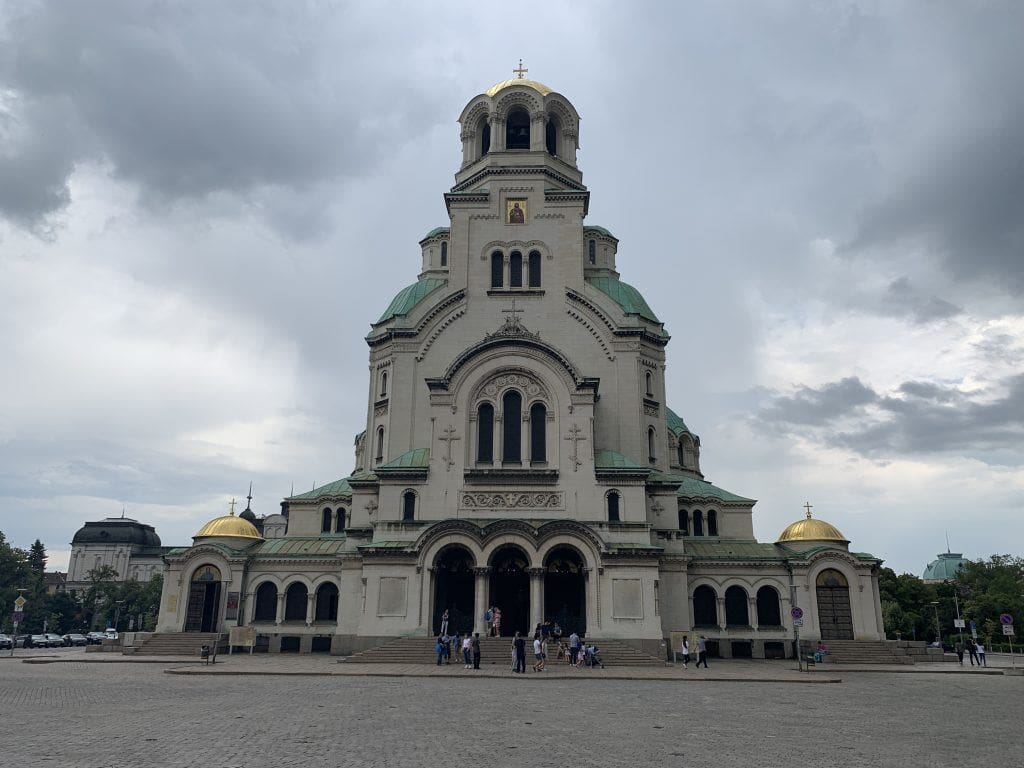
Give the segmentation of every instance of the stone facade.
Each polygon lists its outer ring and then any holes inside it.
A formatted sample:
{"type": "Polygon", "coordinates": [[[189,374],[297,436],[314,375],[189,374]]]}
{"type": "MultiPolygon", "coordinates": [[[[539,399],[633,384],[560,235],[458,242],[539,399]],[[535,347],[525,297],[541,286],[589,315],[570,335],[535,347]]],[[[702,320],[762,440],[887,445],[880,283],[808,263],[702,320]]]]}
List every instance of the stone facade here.
{"type": "Polygon", "coordinates": [[[398,635],[429,635],[440,631],[442,612],[448,608],[451,629],[484,631],[483,614],[493,604],[503,609],[503,632],[528,631],[546,617],[595,637],[624,639],[654,651],[675,631],[702,633],[717,641],[722,656],[778,653],[793,631],[789,613],[794,601],[805,609],[805,637],[841,635],[867,639],[881,638],[876,558],[852,553],[841,538],[760,544],[753,539],[752,501],[706,482],[700,466],[700,439],[666,403],[666,329],[638,291],[618,277],[618,240],[605,229],[584,224],[590,196],[576,162],[580,119],[568,99],[533,81],[511,79],[472,99],[461,115],[462,164],[445,199],[451,222],[421,239],[421,272],[371,326],[365,431],[355,438],[356,467],[346,478],[286,500],[287,528],[282,539],[197,536],[195,546],[170,552],[159,630],[195,629],[199,612],[205,628],[253,623],[275,648],[326,649],[345,654],[398,635]],[[217,588],[197,586],[199,573],[217,588]]]}

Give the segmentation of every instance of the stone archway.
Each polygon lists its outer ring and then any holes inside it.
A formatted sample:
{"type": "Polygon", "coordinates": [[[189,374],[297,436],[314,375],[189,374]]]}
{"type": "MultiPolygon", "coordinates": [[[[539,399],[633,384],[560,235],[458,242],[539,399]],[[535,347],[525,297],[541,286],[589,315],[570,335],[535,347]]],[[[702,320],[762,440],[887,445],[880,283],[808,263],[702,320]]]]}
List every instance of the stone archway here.
{"type": "Polygon", "coordinates": [[[196,569],[191,577],[184,627],[184,632],[215,632],[218,624],[221,588],[221,574],[219,569],[214,566],[207,564],[196,569]]]}
{"type": "Polygon", "coordinates": [[[437,556],[434,565],[434,613],[432,621],[432,632],[440,635],[444,611],[448,610],[448,633],[453,634],[463,634],[473,631],[475,582],[474,571],[474,559],[469,550],[459,544],[445,547],[437,556]]]}
{"type": "Polygon", "coordinates": [[[501,612],[500,632],[502,636],[511,636],[518,631],[526,636],[530,631],[530,593],[529,558],[522,549],[514,545],[504,545],[495,551],[491,559],[490,584],[490,605],[499,608],[501,612]]]}
{"type": "Polygon", "coordinates": [[[822,640],[852,640],[854,636],[851,603],[847,579],[840,571],[833,569],[825,569],[818,574],[815,581],[817,602],[818,621],[822,640]]]}
{"type": "Polygon", "coordinates": [[[576,632],[582,636],[586,636],[586,573],[584,557],[574,548],[566,545],[560,545],[553,548],[546,557],[544,571],[544,617],[558,623],[565,635],[576,632]]]}

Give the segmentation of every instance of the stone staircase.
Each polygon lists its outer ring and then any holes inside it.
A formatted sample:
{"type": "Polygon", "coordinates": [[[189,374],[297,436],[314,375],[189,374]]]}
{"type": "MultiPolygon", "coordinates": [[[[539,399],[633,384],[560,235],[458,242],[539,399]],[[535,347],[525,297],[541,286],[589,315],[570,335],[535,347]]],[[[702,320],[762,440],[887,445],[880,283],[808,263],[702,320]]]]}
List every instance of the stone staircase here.
{"type": "Polygon", "coordinates": [[[131,652],[136,655],[165,656],[189,656],[198,657],[202,646],[218,643],[222,646],[226,639],[226,635],[215,633],[204,633],[183,632],[179,633],[155,633],[133,649],[127,647],[125,652],[131,652]]]}
{"type": "MultiPolygon", "coordinates": [[[[917,648],[910,649],[907,643],[898,643],[894,641],[869,641],[865,640],[851,641],[832,640],[825,643],[829,650],[823,662],[829,664],[865,664],[912,665],[916,661],[933,660],[917,653],[917,648]]],[[[801,654],[805,657],[814,653],[817,645],[816,641],[802,641],[801,646],[801,654]]],[[[921,643],[922,650],[925,644],[921,643]]]]}
{"type": "MultiPolygon", "coordinates": [[[[399,637],[343,659],[347,663],[436,664],[435,639],[428,637],[399,637]]],[[[667,662],[639,650],[622,641],[596,638],[592,640],[599,650],[599,655],[605,666],[664,667],[667,662]]],[[[481,666],[502,665],[511,667],[511,638],[481,638],[481,666]]],[[[567,663],[555,658],[557,645],[549,643],[548,666],[567,663]]],[[[527,643],[527,666],[533,665],[532,638],[527,643]]],[[[461,657],[452,656],[451,665],[462,665],[461,657]]]]}

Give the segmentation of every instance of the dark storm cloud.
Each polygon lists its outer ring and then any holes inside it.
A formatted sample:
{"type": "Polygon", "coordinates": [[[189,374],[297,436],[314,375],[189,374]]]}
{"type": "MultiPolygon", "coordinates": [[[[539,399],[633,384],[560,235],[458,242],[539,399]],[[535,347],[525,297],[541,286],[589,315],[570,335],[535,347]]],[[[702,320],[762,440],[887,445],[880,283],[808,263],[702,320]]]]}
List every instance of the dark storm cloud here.
{"type": "Polygon", "coordinates": [[[890,458],[898,455],[961,452],[973,455],[998,452],[1000,462],[1021,462],[1021,456],[1007,458],[1004,452],[1016,450],[1024,439],[1024,373],[1004,379],[998,393],[968,391],[931,382],[908,381],[902,384],[890,395],[880,394],[853,377],[817,388],[801,387],[792,395],[773,395],[752,420],[755,426],[765,433],[800,435],[832,447],[846,448],[869,457],[890,458]]]}
{"type": "Polygon", "coordinates": [[[881,300],[879,310],[882,314],[895,317],[906,317],[918,324],[924,324],[952,317],[961,313],[963,309],[937,296],[925,296],[916,291],[908,278],[903,277],[891,282],[881,300]]]}
{"type": "Polygon", "coordinates": [[[108,163],[118,177],[138,183],[144,198],[152,201],[203,196],[218,191],[243,192],[265,185],[302,189],[326,179],[360,171],[384,147],[402,141],[410,113],[430,116],[431,108],[415,86],[415,76],[389,72],[385,61],[375,70],[376,81],[359,77],[339,77],[322,59],[338,49],[366,55],[387,19],[360,18],[358,10],[334,11],[299,5],[204,5],[201,13],[190,4],[110,1],[106,2],[21,4],[0,21],[0,130],[7,151],[0,151],[0,212],[22,222],[33,222],[68,203],[68,177],[78,162],[92,160],[108,163]]]}

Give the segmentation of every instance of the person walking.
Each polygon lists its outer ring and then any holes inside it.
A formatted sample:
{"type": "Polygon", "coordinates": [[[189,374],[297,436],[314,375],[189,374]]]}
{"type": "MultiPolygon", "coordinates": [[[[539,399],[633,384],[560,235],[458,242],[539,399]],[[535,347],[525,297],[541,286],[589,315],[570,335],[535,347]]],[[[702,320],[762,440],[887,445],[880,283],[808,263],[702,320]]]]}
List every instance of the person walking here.
{"type": "Polygon", "coordinates": [[[525,640],[517,630],[513,642],[513,649],[515,661],[514,668],[514,673],[525,673],[525,640]]]}
{"type": "Polygon", "coordinates": [[[449,614],[448,609],[445,609],[442,615],[441,622],[441,635],[445,636],[448,634],[449,614]]]}
{"type": "Polygon", "coordinates": [[[580,637],[574,629],[569,638],[569,659],[571,664],[575,666],[579,652],[581,643],[580,637]]]}
{"type": "Polygon", "coordinates": [[[493,613],[490,607],[485,612],[483,616],[483,621],[489,636],[492,632],[493,613]]]}
{"type": "Polygon", "coordinates": [[[960,665],[963,666],[964,650],[964,645],[961,641],[957,641],[954,647],[960,665]]]}
{"type": "Polygon", "coordinates": [[[499,607],[495,606],[493,609],[493,634],[496,638],[501,636],[501,612],[499,607]]]}
{"type": "Polygon", "coordinates": [[[971,666],[975,666],[976,660],[980,667],[980,660],[977,653],[977,644],[973,638],[967,641],[967,647],[969,654],[969,658],[971,666]]]}
{"type": "Polygon", "coordinates": [[[465,669],[471,669],[471,639],[469,634],[467,632],[462,642],[462,651],[465,669]]]}
{"type": "Polygon", "coordinates": [[[437,656],[437,660],[436,664],[440,667],[443,663],[444,653],[444,646],[442,642],[442,637],[438,636],[436,640],[436,644],[435,648],[437,656]]]}
{"type": "Polygon", "coordinates": [[[985,652],[985,646],[980,642],[976,644],[976,649],[979,660],[979,666],[983,666],[987,667],[987,664],[985,652]]]}
{"type": "Polygon", "coordinates": [[[474,633],[471,644],[473,664],[473,669],[478,670],[480,669],[481,654],[480,640],[479,633],[474,633]]]}
{"type": "Polygon", "coordinates": [[[681,646],[681,650],[684,670],[688,668],[687,666],[690,660],[690,651],[689,647],[688,636],[683,636],[681,646]]]}
{"type": "Polygon", "coordinates": [[[543,644],[541,638],[542,636],[539,632],[535,634],[533,642],[533,647],[535,662],[532,668],[536,672],[543,671],[544,667],[543,644]]]}
{"type": "Polygon", "coordinates": [[[704,635],[700,635],[698,641],[698,661],[695,668],[700,668],[701,664],[703,664],[705,669],[708,669],[706,638],[704,635]]]}

